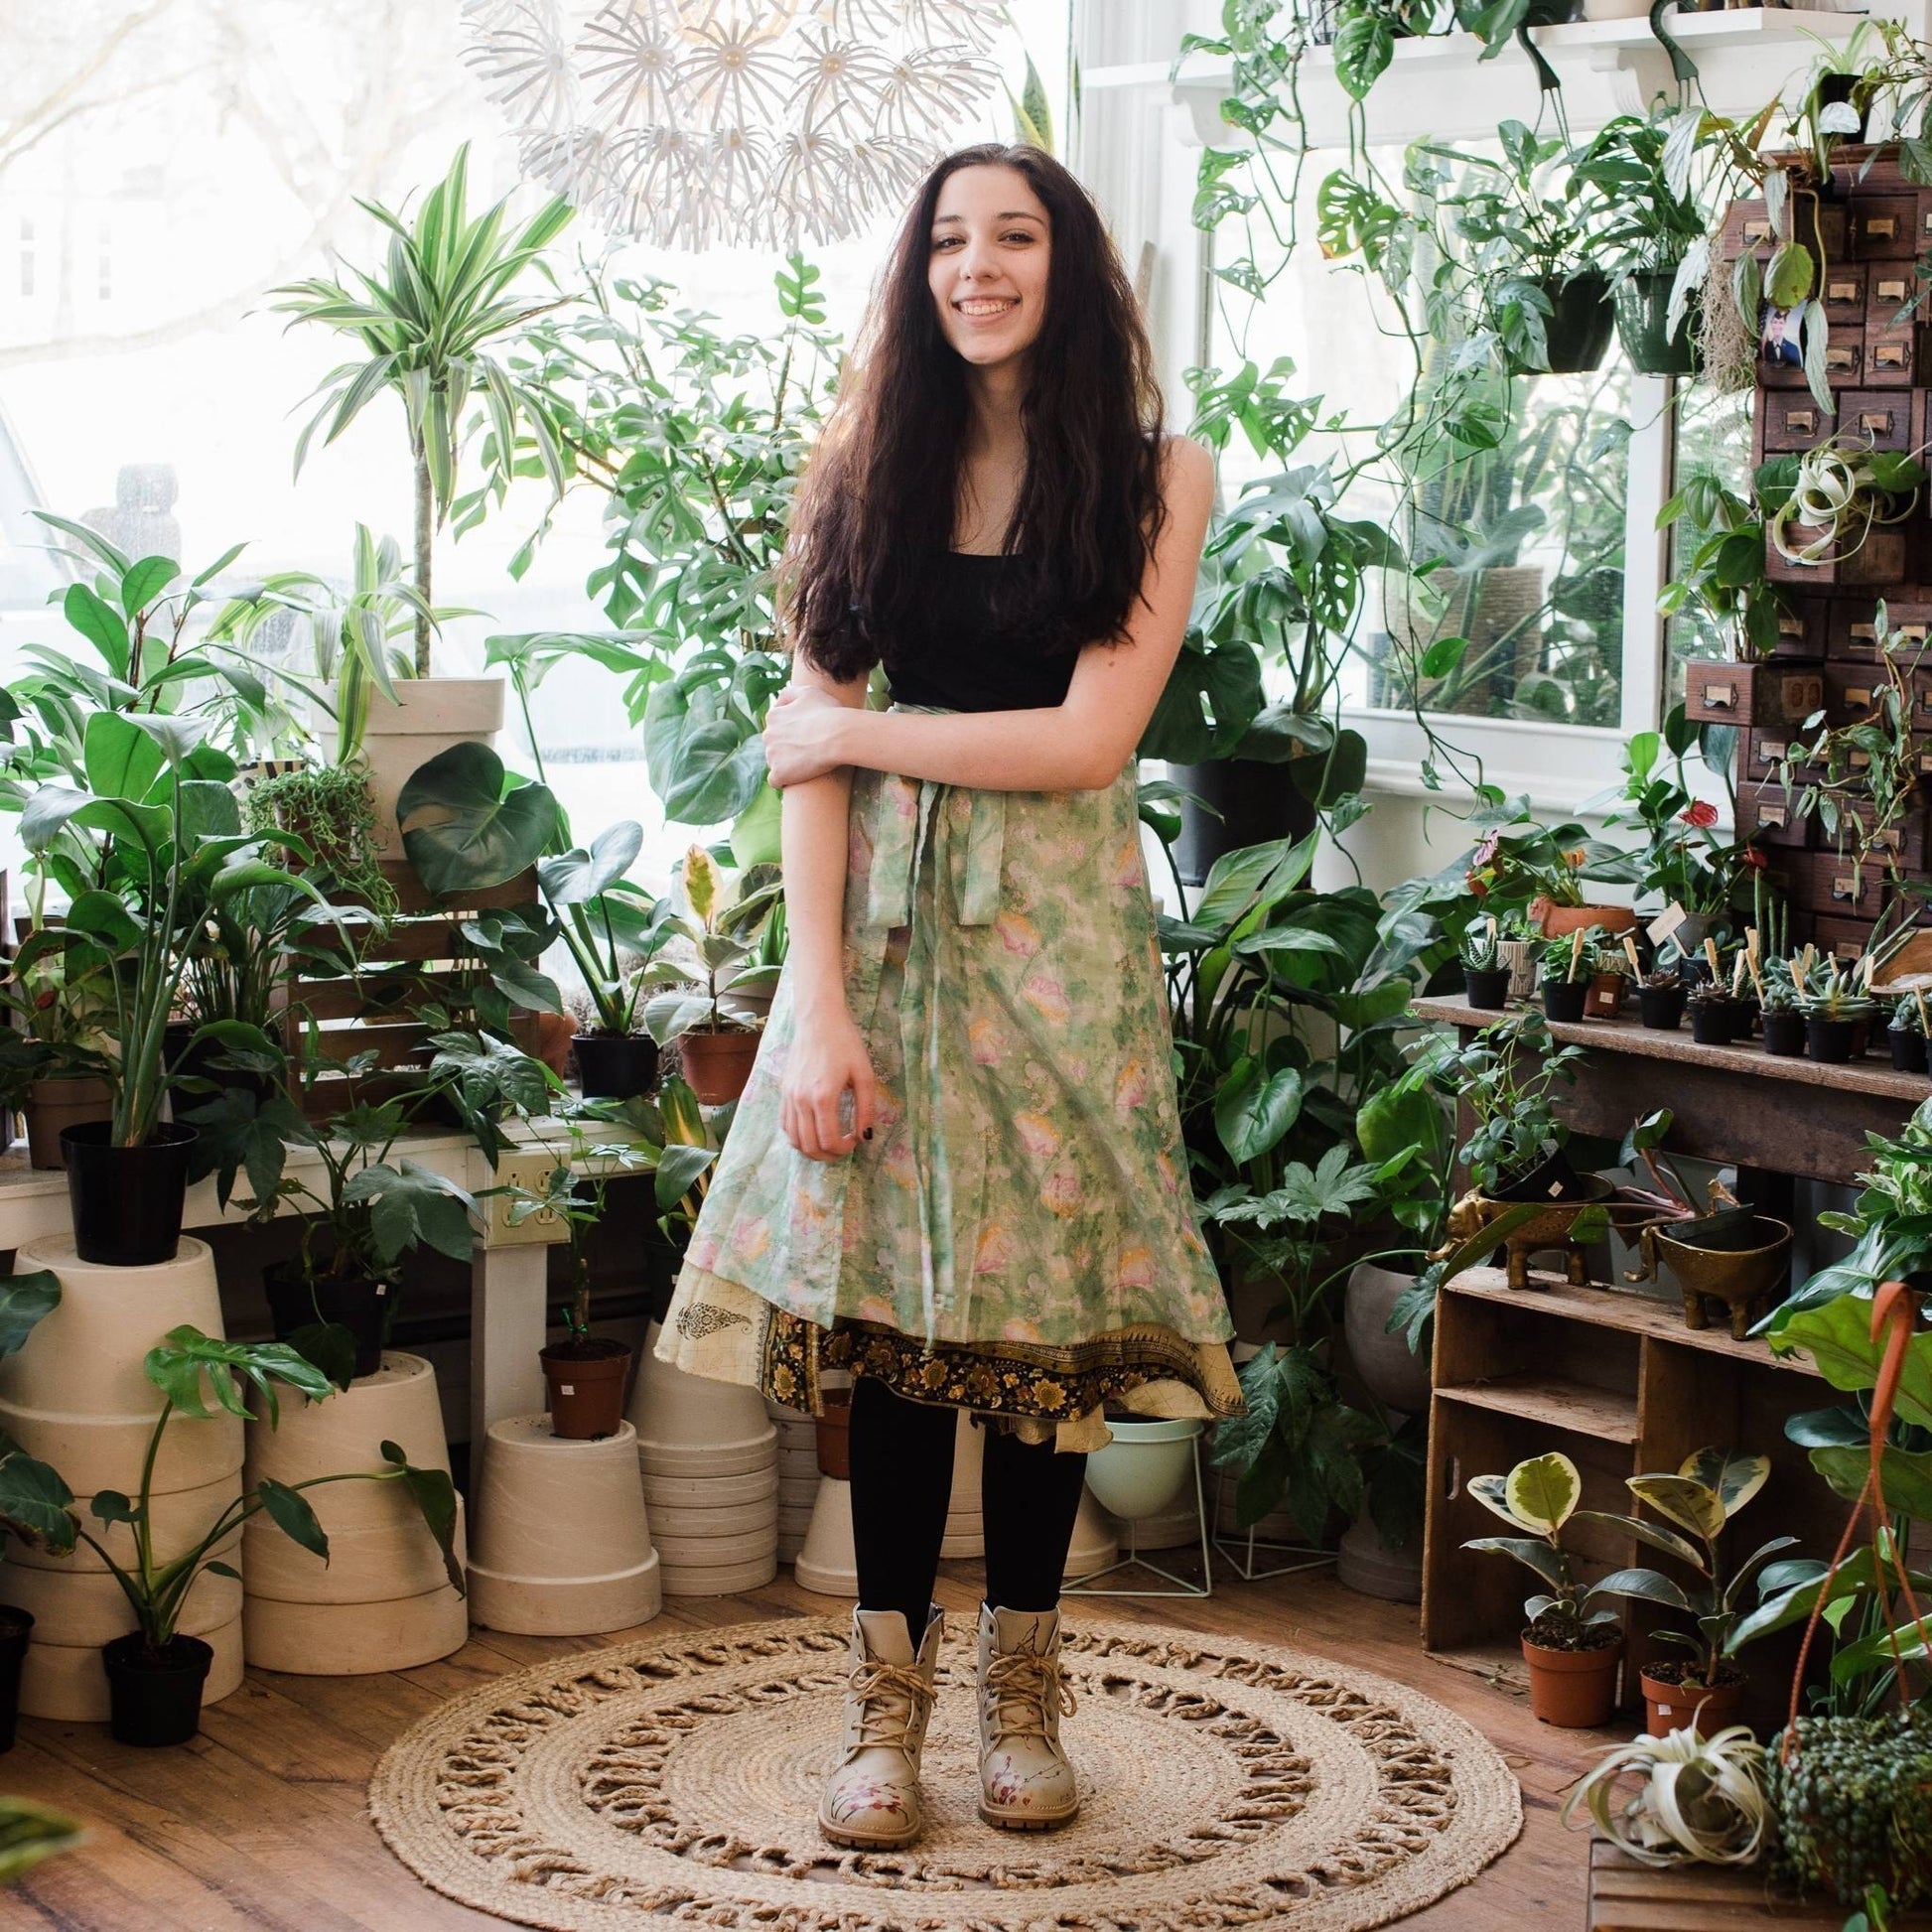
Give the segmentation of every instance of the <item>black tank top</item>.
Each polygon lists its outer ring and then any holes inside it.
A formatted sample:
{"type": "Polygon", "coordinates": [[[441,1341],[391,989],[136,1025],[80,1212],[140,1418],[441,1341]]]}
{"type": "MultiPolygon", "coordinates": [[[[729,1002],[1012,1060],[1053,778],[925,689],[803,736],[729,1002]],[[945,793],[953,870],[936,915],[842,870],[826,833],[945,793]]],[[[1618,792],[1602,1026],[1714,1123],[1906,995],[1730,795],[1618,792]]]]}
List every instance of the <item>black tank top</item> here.
{"type": "Polygon", "coordinates": [[[1047,655],[1036,642],[1021,642],[993,621],[990,602],[993,583],[1019,560],[1008,555],[946,551],[934,552],[934,579],[919,627],[901,651],[897,668],[888,666],[888,685],[893,701],[968,712],[1056,707],[1066,698],[1077,651],[1047,655]]]}

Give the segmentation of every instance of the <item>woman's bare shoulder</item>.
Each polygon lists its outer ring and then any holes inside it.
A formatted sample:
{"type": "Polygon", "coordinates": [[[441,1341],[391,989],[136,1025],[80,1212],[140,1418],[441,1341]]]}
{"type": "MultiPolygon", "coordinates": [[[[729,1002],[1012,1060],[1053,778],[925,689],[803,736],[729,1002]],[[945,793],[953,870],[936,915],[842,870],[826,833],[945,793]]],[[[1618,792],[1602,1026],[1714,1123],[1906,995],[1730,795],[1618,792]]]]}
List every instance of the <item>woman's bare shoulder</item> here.
{"type": "Polygon", "coordinates": [[[1176,433],[1164,436],[1162,448],[1164,479],[1171,494],[1176,488],[1205,496],[1213,490],[1214,455],[1201,443],[1185,435],[1176,433]]]}

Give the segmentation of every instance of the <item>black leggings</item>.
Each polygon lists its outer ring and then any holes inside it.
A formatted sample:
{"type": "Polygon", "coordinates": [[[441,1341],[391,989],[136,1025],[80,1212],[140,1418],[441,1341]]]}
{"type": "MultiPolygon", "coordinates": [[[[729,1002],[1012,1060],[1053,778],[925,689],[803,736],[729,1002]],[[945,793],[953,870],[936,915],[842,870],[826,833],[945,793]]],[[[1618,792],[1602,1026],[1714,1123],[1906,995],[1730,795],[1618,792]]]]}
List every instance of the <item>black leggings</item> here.
{"type": "MultiPolygon", "coordinates": [[[[914,1645],[920,1641],[935,1581],[951,1486],[957,1422],[955,1409],[901,1398],[874,1376],[854,1377],[851,1425],[851,1487],[860,1606],[903,1612],[914,1645]]],[[[983,1428],[982,1511],[986,1551],[986,1602],[996,1607],[1046,1611],[1056,1607],[1083,1481],[1085,1454],[1057,1452],[1051,1442],[1032,1446],[996,1428],[983,1428]]]]}

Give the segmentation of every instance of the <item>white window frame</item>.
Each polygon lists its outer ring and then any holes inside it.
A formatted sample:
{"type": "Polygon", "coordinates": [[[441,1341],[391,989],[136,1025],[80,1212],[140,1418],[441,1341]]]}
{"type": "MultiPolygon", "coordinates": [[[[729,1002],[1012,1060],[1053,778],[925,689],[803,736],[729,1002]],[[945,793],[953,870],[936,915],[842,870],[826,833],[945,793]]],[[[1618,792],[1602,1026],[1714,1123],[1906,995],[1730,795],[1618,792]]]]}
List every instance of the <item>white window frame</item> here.
{"type": "MultiPolygon", "coordinates": [[[[1183,368],[1209,361],[1213,305],[1210,242],[1190,221],[1195,167],[1205,138],[1236,146],[1235,130],[1216,133],[1226,69],[1195,54],[1171,80],[1172,61],[1147,58],[1161,45],[1176,49],[1183,30],[1215,32],[1218,9],[1199,0],[1138,0],[1131,13],[1115,0],[1073,0],[1073,42],[1083,66],[1081,94],[1130,104],[1104,143],[1084,115],[1074,121],[1073,163],[1105,211],[1131,272],[1146,261],[1140,279],[1172,414],[1184,422],[1183,368]]],[[[1441,736],[1482,764],[1484,778],[1541,810],[1568,811],[1615,786],[1626,738],[1661,722],[1667,643],[1656,601],[1668,580],[1669,540],[1655,519],[1674,488],[1674,379],[1631,375],[1620,712],[1616,729],[1561,726],[1503,718],[1444,716],[1441,736]]],[[[1526,59],[1516,49],[1478,67],[1472,37],[1458,35],[1398,43],[1397,61],[1370,101],[1375,128],[1431,127],[1446,138],[1472,138],[1510,116],[1534,118],[1537,94],[1526,59]],[[1449,100],[1454,124],[1434,125],[1449,100]]],[[[1718,112],[1748,112],[1813,58],[1816,36],[1843,41],[1860,18],[1839,13],[1753,8],[1676,17],[1671,31],[1695,47],[1708,102],[1718,112]]],[[[1583,140],[1617,112],[1638,111],[1669,76],[1645,20],[1578,23],[1536,32],[1563,77],[1570,133],[1583,140]]],[[[1424,784],[1425,735],[1412,714],[1348,706],[1343,715],[1369,742],[1368,789],[1385,795],[1452,799],[1467,791],[1446,775],[1441,791],[1424,784]]],[[[1304,104],[1313,138],[1339,141],[1345,124],[1325,50],[1314,50],[1303,71],[1304,104]]],[[[1923,36],[1929,0],[1873,8],[1900,16],[1923,36]]]]}

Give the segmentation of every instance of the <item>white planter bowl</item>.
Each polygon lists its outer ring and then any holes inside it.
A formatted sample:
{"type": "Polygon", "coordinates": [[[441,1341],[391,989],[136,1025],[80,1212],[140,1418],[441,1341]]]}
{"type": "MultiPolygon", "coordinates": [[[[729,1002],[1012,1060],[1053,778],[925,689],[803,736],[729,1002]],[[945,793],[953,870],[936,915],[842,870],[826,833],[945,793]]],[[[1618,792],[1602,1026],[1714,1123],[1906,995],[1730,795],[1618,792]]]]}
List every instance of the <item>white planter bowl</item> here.
{"type": "Polygon", "coordinates": [[[1108,1422],[1114,1440],[1087,1457],[1086,1482],[1100,1502],[1115,1518],[1131,1522],[1158,1515],[1173,1501],[1194,1466],[1195,1445],[1203,1426],[1198,1419],[1108,1422]]]}

